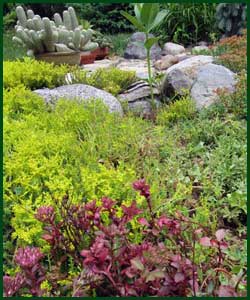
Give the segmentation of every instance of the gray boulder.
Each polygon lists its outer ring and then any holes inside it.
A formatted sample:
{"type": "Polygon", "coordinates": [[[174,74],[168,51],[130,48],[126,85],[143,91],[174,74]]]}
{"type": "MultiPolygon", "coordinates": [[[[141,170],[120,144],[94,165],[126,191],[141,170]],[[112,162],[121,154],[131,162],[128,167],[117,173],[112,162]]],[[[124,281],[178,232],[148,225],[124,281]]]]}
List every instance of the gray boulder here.
{"type": "MultiPolygon", "coordinates": [[[[152,107],[150,102],[151,100],[150,88],[148,83],[144,81],[138,81],[130,86],[129,89],[118,96],[120,101],[127,104],[129,110],[134,112],[140,115],[145,115],[150,114],[151,110],[152,112],[152,107]]],[[[159,97],[160,91],[155,87],[154,86],[153,90],[156,107],[160,105],[159,97]]]]}
{"type": "Polygon", "coordinates": [[[109,111],[113,113],[113,112],[118,113],[122,116],[123,112],[122,107],[120,103],[114,96],[107,92],[88,85],[82,84],[72,84],[70,85],[66,85],[62,86],[52,89],[45,88],[36,90],[34,92],[41,96],[45,101],[46,103],[50,103],[54,104],[57,100],[61,98],[70,99],[77,99],[84,102],[85,101],[99,99],[108,107],[109,111]]]}
{"type": "MultiPolygon", "coordinates": [[[[146,37],[145,33],[141,32],[137,32],[131,35],[131,37],[124,53],[124,57],[128,59],[145,59],[146,57],[146,50],[143,45],[145,41],[146,37]]],[[[161,49],[157,43],[151,48],[150,54],[152,59],[159,59],[161,56],[161,49]]],[[[153,37],[152,33],[148,36],[153,37]]]]}
{"type": "Polygon", "coordinates": [[[197,78],[192,87],[191,91],[191,95],[196,104],[196,108],[200,109],[204,107],[207,107],[215,102],[218,98],[216,91],[216,89],[226,89],[230,92],[234,92],[236,83],[235,74],[231,71],[223,66],[210,63],[205,65],[200,68],[198,73],[197,78]]]}
{"type": "Polygon", "coordinates": [[[196,79],[199,70],[202,66],[213,62],[214,58],[212,56],[198,55],[199,56],[194,56],[181,61],[178,63],[173,65],[166,70],[165,75],[162,82],[162,90],[163,94],[167,96],[171,96],[174,94],[182,94],[184,90],[190,90],[193,83],[196,79]]]}

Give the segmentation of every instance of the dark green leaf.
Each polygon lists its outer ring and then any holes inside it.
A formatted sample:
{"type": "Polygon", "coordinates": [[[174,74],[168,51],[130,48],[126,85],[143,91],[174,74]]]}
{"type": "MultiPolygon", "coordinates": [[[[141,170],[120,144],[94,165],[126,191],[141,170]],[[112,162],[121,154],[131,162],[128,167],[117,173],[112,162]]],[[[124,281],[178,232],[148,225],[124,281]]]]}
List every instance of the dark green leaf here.
{"type": "Polygon", "coordinates": [[[159,25],[160,25],[160,24],[168,14],[168,11],[167,10],[163,10],[159,12],[156,17],[154,21],[148,30],[149,31],[150,31],[159,25]]]}
{"type": "Polygon", "coordinates": [[[145,28],[137,19],[126,12],[124,11],[122,11],[121,14],[126,18],[140,31],[145,32],[145,28]]]}

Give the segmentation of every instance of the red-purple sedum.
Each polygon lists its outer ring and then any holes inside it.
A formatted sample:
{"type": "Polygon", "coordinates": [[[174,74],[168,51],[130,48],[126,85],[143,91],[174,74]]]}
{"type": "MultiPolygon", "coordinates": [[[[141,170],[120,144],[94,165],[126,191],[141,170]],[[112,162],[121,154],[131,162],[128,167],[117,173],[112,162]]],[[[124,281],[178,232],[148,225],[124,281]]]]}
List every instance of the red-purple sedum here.
{"type": "Polygon", "coordinates": [[[133,187],[145,198],[148,210],[146,212],[139,208],[135,200],[128,207],[106,197],[102,197],[100,205],[94,200],[84,204],[72,205],[67,195],[63,198],[56,214],[54,208],[50,206],[40,207],[35,216],[44,225],[42,238],[50,245],[50,259],[51,263],[46,274],[42,263],[43,255],[39,248],[29,247],[18,249],[14,260],[22,270],[13,277],[4,276],[4,296],[20,296],[24,293],[28,293],[32,296],[72,296],[76,297],[91,296],[134,296],[138,297],[151,296],[174,296],[178,297],[197,296],[242,296],[237,290],[239,283],[244,284],[244,273],[235,286],[222,284],[220,280],[220,272],[229,274],[227,270],[226,255],[224,251],[228,246],[225,240],[226,231],[220,228],[213,237],[209,230],[204,226],[194,223],[179,212],[170,217],[165,215],[156,216],[151,200],[150,188],[143,178],[133,183],[133,187]],[[204,263],[196,264],[196,250],[202,246],[206,251],[209,246],[209,260],[204,263]],[[73,278],[69,276],[67,267],[70,263],[81,273],[73,278]],[[46,294],[41,288],[41,283],[46,279],[51,287],[51,291],[46,294]],[[57,283],[64,278],[68,282],[66,286],[62,286],[57,283]],[[140,225],[134,229],[132,225],[136,224],[140,225]]]}
{"type": "Polygon", "coordinates": [[[24,269],[33,267],[43,258],[43,254],[41,252],[39,248],[33,247],[28,247],[24,248],[19,248],[15,256],[15,261],[20,267],[24,269]]]}

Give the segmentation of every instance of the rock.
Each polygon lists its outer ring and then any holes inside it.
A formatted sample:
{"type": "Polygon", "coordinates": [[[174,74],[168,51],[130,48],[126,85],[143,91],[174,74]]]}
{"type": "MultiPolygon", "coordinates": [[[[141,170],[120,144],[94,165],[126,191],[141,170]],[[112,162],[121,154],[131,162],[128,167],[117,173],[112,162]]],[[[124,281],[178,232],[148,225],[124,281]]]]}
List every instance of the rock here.
{"type": "Polygon", "coordinates": [[[213,57],[211,56],[198,55],[184,60],[174,65],[167,69],[164,77],[162,83],[162,91],[164,95],[169,96],[174,95],[172,94],[178,93],[182,94],[183,89],[191,90],[190,89],[194,81],[197,77],[198,72],[201,66],[208,64],[213,62],[213,57]]]}
{"type": "MultiPolygon", "coordinates": [[[[146,37],[145,33],[141,32],[137,32],[131,35],[131,37],[124,53],[124,57],[128,59],[145,59],[146,57],[146,50],[143,45],[144,42],[146,37]]],[[[161,49],[158,44],[155,44],[151,49],[150,54],[151,52],[151,57],[152,59],[156,59],[160,58],[161,54],[161,49]]],[[[151,35],[150,33],[149,37],[153,37],[152,33],[151,35]]]]}
{"type": "Polygon", "coordinates": [[[83,69],[88,71],[93,72],[100,68],[108,68],[116,66],[120,61],[122,59],[120,58],[112,60],[110,59],[95,60],[95,62],[91,64],[83,65],[82,67],[83,69]]]}
{"type": "MultiPolygon", "coordinates": [[[[146,60],[134,59],[123,59],[120,63],[116,65],[117,68],[122,70],[129,71],[135,71],[136,75],[139,79],[148,79],[148,69],[146,60]]],[[[154,68],[152,68],[152,74],[154,74],[154,68]]]]}
{"type": "Polygon", "coordinates": [[[168,55],[173,55],[180,54],[185,52],[185,48],[181,45],[170,42],[166,43],[165,43],[163,47],[163,54],[168,55]]]}
{"type": "Polygon", "coordinates": [[[114,96],[107,92],[88,85],[82,84],[72,84],[70,85],[66,85],[51,89],[46,88],[42,89],[35,90],[34,92],[38,94],[43,97],[46,103],[50,103],[54,104],[59,98],[74,99],[78,99],[83,102],[88,100],[99,99],[107,106],[110,112],[120,113],[120,115],[124,114],[120,103],[114,96]]]}
{"type": "Polygon", "coordinates": [[[193,57],[193,55],[185,53],[180,54],[174,56],[177,57],[179,61],[180,62],[189,58],[193,57]]]}
{"type": "Polygon", "coordinates": [[[198,41],[198,46],[208,46],[208,43],[205,41],[200,41],[199,43],[198,41]]]}
{"type": "MultiPolygon", "coordinates": [[[[120,101],[128,104],[128,109],[132,111],[141,115],[146,115],[150,113],[152,108],[150,103],[151,99],[150,88],[148,83],[144,81],[138,81],[130,86],[128,90],[118,96],[120,101]]],[[[160,106],[160,101],[158,100],[159,96],[160,93],[158,89],[154,87],[153,90],[154,95],[156,102],[156,106],[160,106]]]]}
{"type": "Polygon", "coordinates": [[[218,98],[216,91],[216,89],[226,89],[230,92],[233,92],[235,89],[236,80],[235,78],[235,74],[224,66],[209,63],[199,69],[196,80],[192,87],[191,91],[191,95],[196,104],[197,108],[200,109],[204,107],[207,107],[215,102],[218,98]]]}
{"type": "Polygon", "coordinates": [[[206,50],[205,51],[210,49],[206,46],[202,45],[199,46],[197,46],[193,47],[192,51],[198,52],[202,51],[206,50]]]}
{"type": "Polygon", "coordinates": [[[165,56],[161,56],[163,57],[159,60],[158,60],[154,63],[154,67],[158,70],[165,70],[172,66],[173,65],[179,62],[179,61],[178,57],[171,55],[167,55],[165,56]]]}

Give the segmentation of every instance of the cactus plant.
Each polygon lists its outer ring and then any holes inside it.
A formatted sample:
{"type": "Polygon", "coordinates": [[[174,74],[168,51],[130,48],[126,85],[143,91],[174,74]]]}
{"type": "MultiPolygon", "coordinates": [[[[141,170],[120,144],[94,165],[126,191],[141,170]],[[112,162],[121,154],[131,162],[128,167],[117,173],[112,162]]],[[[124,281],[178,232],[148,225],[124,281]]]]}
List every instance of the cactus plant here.
{"type": "Polygon", "coordinates": [[[88,51],[93,50],[98,47],[98,44],[91,42],[93,32],[91,29],[83,30],[81,25],[79,27],[74,9],[70,6],[68,10],[63,12],[63,19],[57,12],[54,16],[54,21],[46,17],[41,19],[40,15],[35,15],[33,11],[29,9],[26,14],[24,10],[20,5],[16,9],[18,19],[17,24],[15,27],[16,35],[13,39],[13,41],[18,43],[23,46],[25,45],[28,48],[27,55],[33,55],[51,52],[67,52],[69,53],[77,51],[88,51]]]}
{"type": "Polygon", "coordinates": [[[246,4],[244,3],[221,3],[217,6],[216,11],[216,17],[218,28],[223,32],[225,37],[231,36],[233,35],[240,34],[242,29],[246,26],[246,4]]]}

